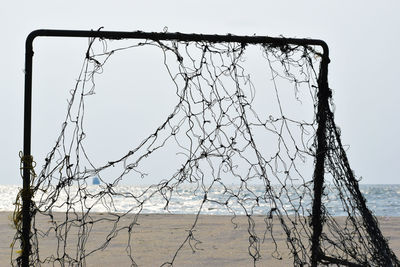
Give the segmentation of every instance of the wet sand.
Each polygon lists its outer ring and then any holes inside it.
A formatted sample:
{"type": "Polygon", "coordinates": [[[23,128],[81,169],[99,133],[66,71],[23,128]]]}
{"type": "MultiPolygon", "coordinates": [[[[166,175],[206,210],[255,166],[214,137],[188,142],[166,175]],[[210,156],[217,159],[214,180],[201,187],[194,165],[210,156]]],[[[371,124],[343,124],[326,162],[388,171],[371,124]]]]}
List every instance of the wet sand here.
{"type": "MultiPolygon", "coordinates": [[[[192,234],[192,239],[186,243],[177,255],[174,262],[174,266],[253,266],[253,261],[249,253],[249,238],[247,217],[239,216],[232,221],[232,216],[201,215],[192,234]]],[[[177,215],[143,214],[138,217],[137,223],[132,229],[131,242],[132,256],[138,266],[159,266],[172,260],[177,250],[189,235],[189,231],[196,217],[192,215],[177,215]]],[[[274,228],[274,236],[283,260],[278,260],[271,255],[275,249],[275,245],[270,236],[266,234],[264,241],[265,224],[262,216],[254,216],[255,224],[255,231],[261,240],[260,247],[261,259],[257,262],[257,266],[293,266],[286,244],[286,236],[276,221],[274,228]]],[[[118,232],[117,236],[110,242],[106,248],[88,256],[86,262],[86,266],[130,266],[131,262],[126,252],[129,235],[126,228],[118,232]]],[[[0,266],[10,266],[10,247],[15,231],[11,226],[10,212],[0,212],[0,266]]],[[[385,237],[389,239],[389,244],[396,255],[400,257],[400,217],[379,217],[380,226],[385,237]]],[[[91,234],[86,244],[87,252],[101,246],[107,238],[109,232],[115,225],[109,221],[98,222],[91,230],[91,234]]],[[[42,260],[47,256],[56,253],[57,249],[56,238],[50,233],[49,237],[40,240],[40,256],[42,260]]],[[[75,256],[77,245],[77,233],[71,230],[68,250],[71,254],[75,256]]],[[[38,217],[37,222],[38,228],[46,229],[50,226],[48,218],[38,217]]],[[[126,217],[121,220],[119,225],[129,225],[133,218],[126,217]]],[[[105,217],[101,214],[91,214],[93,220],[105,217]]],[[[56,214],[55,218],[57,222],[62,222],[62,214],[56,214]]]]}

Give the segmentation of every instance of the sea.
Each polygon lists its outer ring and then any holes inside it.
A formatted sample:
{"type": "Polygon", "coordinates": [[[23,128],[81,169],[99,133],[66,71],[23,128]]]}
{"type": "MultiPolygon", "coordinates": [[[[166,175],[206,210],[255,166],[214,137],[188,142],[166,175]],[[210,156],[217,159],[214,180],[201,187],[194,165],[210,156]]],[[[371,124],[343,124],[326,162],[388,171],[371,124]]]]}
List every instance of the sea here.
{"type": "MultiPolygon", "coordinates": [[[[375,184],[373,185],[361,184],[360,189],[366,200],[368,208],[372,211],[375,216],[396,217],[400,216],[400,184],[387,184],[383,185],[375,184]]],[[[200,194],[193,194],[193,190],[184,187],[172,197],[167,210],[165,207],[166,200],[160,195],[154,195],[140,213],[162,213],[185,214],[195,214],[199,212],[199,208],[203,200],[204,195],[200,194]]],[[[21,186],[15,185],[0,185],[0,211],[14,211],[14,204],[21,186]]],[[[231,215],[234,213],[238,215],[244,214],[243,208],[237,203],[233,202],[229,204],[229,209],[223,206],[211,203],[201,208],[201,213],[211,215],[231,215]]],[[[337,194],[333,193],[325,203],[331,215],[336,216],[342,216],[346,214],[343,210],[341,201],[337,194]]],[[[126,212],[131,210],[132,206],[132,200],[121,196],[113,198],[111,212],[126,212]]],[[[128,186],[124,185],[116,189],[122,192],[139,192],[144,190],[147,186],[128,186]]],[[[225,196],[222,191],[215,190],[209,194],[208,198],[223,201],[225,196]]],[[[271,208],[261,205],[253,210],[253,214],[257,214],[261,215],[267,213],[271,208]]],[[[100,204],[93,207],[92,211],[97,212],[106,212],[110,211],[110,206],[100,204]]],[[[304,198],[303,206],[310,210],[311,204],[311,199],[304,198]]],[[[282,197],[283,205],[290,215],[291,212],[289,202],[285,203],[286,200],[282,197]]],[[[264,189],[262,185],[253,187],[253,193],[262,192],[264,189]]],[[[101,188],[97,185],[90,185],[89,191],[98,192],[101,188]]]]}

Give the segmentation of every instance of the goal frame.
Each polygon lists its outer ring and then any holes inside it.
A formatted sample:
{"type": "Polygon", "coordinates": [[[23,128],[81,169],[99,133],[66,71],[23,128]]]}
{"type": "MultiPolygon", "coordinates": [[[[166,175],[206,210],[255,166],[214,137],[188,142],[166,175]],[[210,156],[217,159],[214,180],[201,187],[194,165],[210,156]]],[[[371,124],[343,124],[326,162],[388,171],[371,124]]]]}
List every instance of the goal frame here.
{"type": "Polygon", "coordinates": [[[22,169],[23,187],[21,191],[22,201],[21,263],[23,267],[28,267],[31,250],[30,238],[31,234],[31,217],[30,210],[32,203],[31,180],[33,158],[31,154],[31,146],[32,140],[31,136],[32,116],[32,95],[33,47],[33,42],[38,37],[88,38],[113,39],[146,39],[156,41],[168,40],[185,41],[204,41],[214,43],[266,44],[277,47],[283,47],[287,45],[308,46],[320,46],[322,51],[319,75],[317,80],[318,86],[318,100],[317,115],[318,127],[316,133],[316,138],[317,144],[313,178],[314,186],[314,196],[312,206],[312,218],[311,225],[312,229],[311,266],[317,266],[317,263],[324,259],[324,256],[320,249],[320,238],[322,231],[322,218],[321,199],[323,191],[324,179],[324,172],[327,146],[326,137],[327,111],[329,108],[329,100],[331,96],[331,91],[328,85],[328,77],[329,51],[327,43],[322,40],[314,39],[259,36],[238,36],[230,34],[226,35],[192,34],[161,32],[163,33],[135,31],[134,32],[112,31],[99,31],[40,29],[32,32],[27,36],[25,47],[25,73],[24,96],[24,121],[23,136],[22,169]]]}

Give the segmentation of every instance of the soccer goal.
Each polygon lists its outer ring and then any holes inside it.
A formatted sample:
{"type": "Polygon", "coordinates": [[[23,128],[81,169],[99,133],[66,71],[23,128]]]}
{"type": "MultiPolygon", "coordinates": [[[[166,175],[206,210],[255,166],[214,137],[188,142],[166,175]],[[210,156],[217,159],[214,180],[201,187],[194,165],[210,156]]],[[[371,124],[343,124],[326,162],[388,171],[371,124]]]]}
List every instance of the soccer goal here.
{"type": "Polygon", "coordinates": [[[343,266],[400,266],[399,262],[379,228],[378,221],[367,207],[345,153],[332,110],[332,97],[328,82],[329,51],[326,43],[320,40],[250,36],[130,32],[38,30],[30,34],[27,40],[26,62],[24,151],[21,157],[24,185],[17,202],[14,219],[17,230],[12,249],[12,264],[26,266],[91,266],[91,260],[103,254],[125,259],[132,266],[142,266],[149,262],[154,266],[180,266],[180,257],[188,251],[197,256],[227,244],[207,245],[204,234],[215,230],[216,223],[203,223],[212,218],[229,218],[228,225],[234,232],[242,221],[245,225],[244,260],[255,266],[264,266],[263,260],[271,258],[298,266],[338,265],[343,266]],[[30,146],[33,39],[46,36],[87,38],[88,44],[82,54],[82,65],[73,88],[63,88],[70,94],[63,117],[59,118],[59,130],[39,170],[34,171],[30,146]],[[161,219],[167,217],[176,225],[185,220],[190,223],[180,225],[179,237],[167,236],[173,233],[161,228],[161,219]],[[158,259],[157,244],[168,241],[168,254],[158,259]],[[151,231],[160,241],[147,244],[141,234],[151,231]],[[150,213],[157,217],[158,224],[145,219],[150,213]],[[153,258],[145,259],[143,249],[150,250],[153,258]]]}

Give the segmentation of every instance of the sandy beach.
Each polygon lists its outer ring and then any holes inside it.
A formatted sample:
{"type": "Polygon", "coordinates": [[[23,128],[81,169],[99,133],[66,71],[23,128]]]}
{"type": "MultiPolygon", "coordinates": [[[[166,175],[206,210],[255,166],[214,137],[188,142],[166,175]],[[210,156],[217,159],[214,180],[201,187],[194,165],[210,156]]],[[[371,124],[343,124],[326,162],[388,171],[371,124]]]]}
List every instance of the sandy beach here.
{"type": "MultiPolygon", "coordinates": [[[[205,265],[214,266],[253,266],[253,261],[248,252],[249,240],[247,217],[239,216],[232,221],[232,216],[201,215],[193,234],[193,239],[180,250],[174,262],[174,266],[201,266],[205,265]]],[[[137,223],[132,231],[131,241],[132,255],[136,263],[140,266],[159,266],[166,262],[170,262],[177,250],[188,236],[188,232],[196,217],[192,215],[176,215],[144,214],[139,216],[137,223]]],[[[130,266],[130,260],[126,252],[128,237],[126,229],[119,232],[104,250],[89,255],[86,262],[86,266],[130,266]]],[[[260,245],[261,259],[257,262],[257,266],[292,266],[292,261],[288,256],[289,252],[285,243],[286,237],[280,227],[276,227],[275,238],[283,260],[277,260],[271,254],[274,250],[275,246],[268,234],[260,245]]],[[[0,212],[0,225],[1,229],[0,242],[0,260],[1,266],[9,266],[10,256],[10,250],[9,246],[15,233],[10,220],[11,212],[0,212]]],[[[382,231],[385,237],[389,239],[390,245],[395,254],[400,256],[400,217],[378,217],[382,231]]],[[[103,243],[113,226],[110,222],[105,221],[97,224],[92,228],[90,237],[86,244],[87,252],[103,243]]],[[[57,248],[56,239],[51,237],[40,241],[40,255],[42,260],[57,248]]],[[[263,239],[265,228],[262,216],[254,216],[255,230],[258,236],[263,239]]],[[[49,224],[48,218],[38,217],[37,223],[39,228],[49,224]]],[[[132,218],[122,218],[120,225],[128,225],[132,218]]],[[[104,217],[100,214],[92,214],[93,219],[104,217]]],[[[62,219],[62,214],[56,214],[56,221],[62,219]]],[[[72,230],[71,235],[72,244],[74,242],[74,234],[72,230]]]]}

